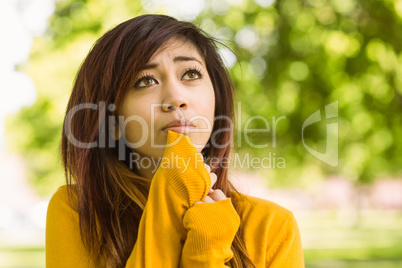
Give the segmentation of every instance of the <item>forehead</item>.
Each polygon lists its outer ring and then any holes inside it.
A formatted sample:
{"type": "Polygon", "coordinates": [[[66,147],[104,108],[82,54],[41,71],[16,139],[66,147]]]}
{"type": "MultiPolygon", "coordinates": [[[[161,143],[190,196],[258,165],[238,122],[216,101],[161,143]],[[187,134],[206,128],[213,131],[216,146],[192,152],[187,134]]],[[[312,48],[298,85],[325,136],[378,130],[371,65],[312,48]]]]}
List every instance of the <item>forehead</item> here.
{"type": "Polygon", "coordinates": [[[171,38],[164,44],[159,48],[157,50],[151,57],[149,62],[159,61],[157,60],[163,57],[166,57],[173,60],[176,56],[190,56],[195,57],[201,61],[205,65],[204,59],[199,52],[196,46],[190,41],[186,40],[182,38],[171,38]]]}

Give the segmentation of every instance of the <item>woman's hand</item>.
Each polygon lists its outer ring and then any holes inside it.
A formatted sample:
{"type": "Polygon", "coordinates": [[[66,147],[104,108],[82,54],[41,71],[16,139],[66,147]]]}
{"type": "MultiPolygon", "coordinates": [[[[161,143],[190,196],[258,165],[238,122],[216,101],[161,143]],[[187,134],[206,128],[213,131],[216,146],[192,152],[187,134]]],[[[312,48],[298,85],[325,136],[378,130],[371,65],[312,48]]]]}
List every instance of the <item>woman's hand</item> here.
{"type": "MultiPolygon", "coordinates": [[[[183,218],[183,225],[187,232],[187,236],[182,251],[182,257],[181,262],[184,267],[193,267],[194,265],[198,267],[227,267],[223,264],[228,261],[233,255],[231,248],[232,243],[240,225],[240,217],[233,205],[231,199],[226,197],[224,193],[220,189],[212,190],[212,188],[203,201],[195,202],[193,206],[188,209],[183,218]],[[206,203],[201,205],[198,203],[206,203]]],[[[206,169],[210,175],[212,187],[217,182],[217,175],[211,172],[210,166],[206,165],[206,169]]]]}
{"type": "MultiPolygon", "coordinates": [[[[216,182],[217,180],[217,176],[215,173],[211,173],[211,169],[209,165],[205,164],[205,166],[208,171],[210,175],[211,181],[211,188],[208,194],[205,198],[204,202],[207,203],[214,203],[214,202],[227,199],[227,198],[223,192],[219,189],[213,190],[212,188],[216,182]]],[[[202,201],[199,201],[194,204],[203,203],[202,201]]]]}

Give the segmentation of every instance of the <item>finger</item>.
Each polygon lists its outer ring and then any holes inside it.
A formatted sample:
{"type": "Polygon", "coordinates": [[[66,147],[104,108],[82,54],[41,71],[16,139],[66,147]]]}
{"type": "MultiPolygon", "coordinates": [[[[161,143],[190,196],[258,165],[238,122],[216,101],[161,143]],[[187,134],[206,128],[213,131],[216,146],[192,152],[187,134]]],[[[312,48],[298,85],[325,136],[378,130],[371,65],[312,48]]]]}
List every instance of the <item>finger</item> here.
{"type": "Polygon", "coordinates": [[[205,202],[199,201],[195,203],[194,204],[194,205],[198,204],[207,203],[214,203],[215,202],[211,197],[207,196],[206,196],[205,200],[203,201],[205,202]]]}
{"type": "Polygon", "coordinates": [[[212,198],[214,201],[218,201],[227,199],[226,195],[219,189],[215,190],[206,197],[208,197],[212,198]]]}
{"type": "Polygon", "coordinates": [[[215,202],[214,199],[209,196],[206,196],[205,201],[204,199],[204,203],[214,203],[215,202]]]}
{"type": "Polygon", "coordinates": [[[210,173],[211,183],[211,189],[213,187],[217,180],[217,175],[214,173],[210,173]]]}

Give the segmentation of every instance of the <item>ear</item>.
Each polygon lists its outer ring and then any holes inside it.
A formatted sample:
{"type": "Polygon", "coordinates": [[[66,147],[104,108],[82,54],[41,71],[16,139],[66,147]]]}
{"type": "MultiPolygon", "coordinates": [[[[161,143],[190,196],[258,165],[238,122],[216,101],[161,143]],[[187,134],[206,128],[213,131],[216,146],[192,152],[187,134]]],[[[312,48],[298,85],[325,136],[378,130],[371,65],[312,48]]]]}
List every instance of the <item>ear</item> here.
{"type": "Polygon", "coordinates": [[[110,122],[109,130],[109,134],[113,139],[117,141],[121,138],[122,134],[122,132],[121,132],[117,122],[116,123],[114,119],[113,121],[115,122],[110,122]]]}

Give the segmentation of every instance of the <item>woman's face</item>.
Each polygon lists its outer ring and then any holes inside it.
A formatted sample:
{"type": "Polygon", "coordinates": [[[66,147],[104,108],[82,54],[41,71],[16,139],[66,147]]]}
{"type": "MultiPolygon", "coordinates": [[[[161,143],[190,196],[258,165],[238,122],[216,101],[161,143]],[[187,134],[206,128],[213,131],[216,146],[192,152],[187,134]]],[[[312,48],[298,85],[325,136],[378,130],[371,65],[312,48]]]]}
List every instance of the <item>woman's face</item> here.
{"type": "Polygon", "coordinates": [[[213,86],[204,61],[193,44],[179,39],[173,38],[164,45],[151,57],[144,70],[140,71],[127,91],[121,104],[118,108],[118,115],[124,117],[125,123],[118,125],[131,145],[133,152],[143,157],[160,158],[163,154],[167,138],[167,129],[188,135],[200,153],[209,139],[213,128],[215,105],[215,96],[213,86]],[[174,127],[166,128],[172,125],[182,125],[174,127]]]}

